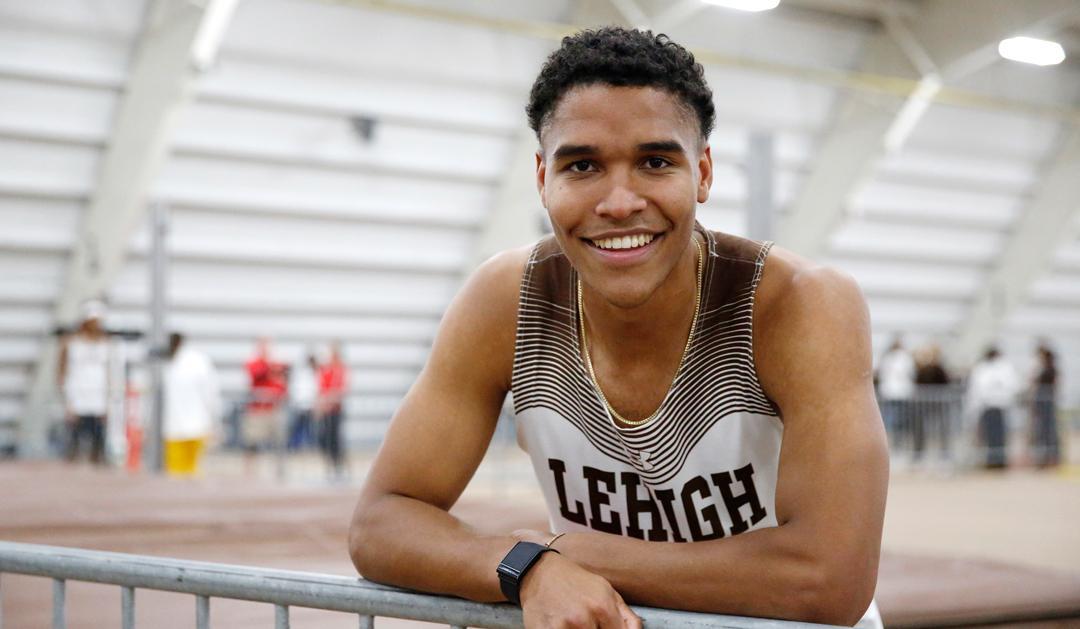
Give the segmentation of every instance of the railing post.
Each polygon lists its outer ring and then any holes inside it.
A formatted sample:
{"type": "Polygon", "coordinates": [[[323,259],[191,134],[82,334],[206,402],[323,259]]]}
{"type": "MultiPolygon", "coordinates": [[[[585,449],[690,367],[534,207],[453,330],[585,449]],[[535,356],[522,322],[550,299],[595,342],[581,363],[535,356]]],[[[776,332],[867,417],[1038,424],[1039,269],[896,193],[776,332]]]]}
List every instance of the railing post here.
{"type": "Polygon", "coordinates": [[[196,595],[196,629],[209,629],[210,624],[209,619],[209,597],[204,595],[196,595]]]}
{"type": "Polygon", "coordinates": [[[275,604],[275,629],[289,629],[289,607],[286,605],[275,604]]]}
{"type": "Polygon", "coordinates": [[[66,625],[65,618],[65,579],[53,578],[53,629],[65,629],[66,625]]]}
{"type": "Polygon", "coordinates": [[[135,625],[134,618],[134,599],[135,591],[134,587],[126,586],[121,587],[122,623],[122,629],[134,629],[135,625]]]}
{"type": "Polygon", "coordinates": [[[370,615],[359,615],[359,629],[374,629],[374,617],[370,615]]]}

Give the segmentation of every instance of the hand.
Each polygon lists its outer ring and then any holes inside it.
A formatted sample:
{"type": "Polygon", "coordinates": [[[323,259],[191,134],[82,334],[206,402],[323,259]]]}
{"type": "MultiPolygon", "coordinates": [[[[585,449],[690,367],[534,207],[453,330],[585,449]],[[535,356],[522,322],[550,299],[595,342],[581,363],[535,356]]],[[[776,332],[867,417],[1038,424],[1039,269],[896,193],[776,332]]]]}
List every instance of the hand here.
{"type": "Polygon", "coordinates": [[[225,436],[223,427],[219,424],[215,424],[208,433],[205,445],[207,449],[215,449],[222,445],[225,441],[225,436]]]}
{"type": "Polygon", "coordinates": [[[584,569],[570,560],[552,552],[548,552],[527,572],[521,584],[520,595],[526,629],[554,628],[611,629],[642,629],[641,620],[630,609],[619,594],[606,579],[584,569]]]}

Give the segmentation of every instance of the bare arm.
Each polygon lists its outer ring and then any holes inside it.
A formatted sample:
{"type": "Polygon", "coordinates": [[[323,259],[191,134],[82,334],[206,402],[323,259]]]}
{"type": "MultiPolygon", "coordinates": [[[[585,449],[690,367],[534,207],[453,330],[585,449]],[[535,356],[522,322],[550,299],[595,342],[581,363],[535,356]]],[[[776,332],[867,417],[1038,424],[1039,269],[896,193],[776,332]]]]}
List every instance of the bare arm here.
{"type": "Polygon", "coordinates": [[[354,565],[365,578],[430,592],[452,594],[480,601],[503,601],[494,568],[516,541],[510,536],[487,536],[479,534],[448,513],[474,473],[490,441],[507,391],[512,368],[518,288],[526,252],[511,252],[489,261],[475,274],[449,308],[440,327],[429,361],[397,412],[364,486],[350,527],[349,546],[354,565]]]}
{"type": "MultiPolygon", "coordinates": [[[[517,250],[494,258],[479,269],[450,307],[442,323],[428,363],[396,415],[362,491],[350,528],[349,547],[355,567],[367,579],[429,592],[455,595],[483,602],[505,601],[494,569],[518,539],[512,535],[487,535],[477,532],[448,513],[474,473],[488,445],[511,380],[519,287],[527,250],[517,250]]],[[[546,553],[522,581],[521,596],[526,626],[587,626],[640,629],[641,623],[608,581],[553,553],[546,553]],[[544,596],[532,596],[541,586],[532,574],[541,566],[554,566],[562,578],[543,584],[544,596]]]]}
{"type": "Polygon", "coordinates": [[[60,348],[57,372],[57,385],[59,393],[64,409],[65,420],[69,422],[74,421],[75,417],[69,403],[67,393],[65,389],[66,380],[69,366],[69,345],[67,336],[62,336],[60,342],[60,348]]]}
{"type": "Polygon", "coordinates": [[[794,274],[768,313],[760,318],[755,313],[756,344],[769,349],[758,357],[758,372],[767,391],[780,407],[785,427],[780,459],[776,504],[778,526],[711,541],[681,544],[657,543],[599,533],[567,534],[556,545],[565,556],[609,580],[628,601],[640,604],[691,610],[853,625],[869,605],[875,588],[888,474],[884,433],[873,393],[868,315],[859,291],[850,279],[820,268],[794,274]]]}
{"type": "Polygon", "coordinates": [[[66,337],[62,337],[60,341],[60,347],[57,372],[57,385],[62,392],[66,378],[68,363],[68,343],[66,337]]]}

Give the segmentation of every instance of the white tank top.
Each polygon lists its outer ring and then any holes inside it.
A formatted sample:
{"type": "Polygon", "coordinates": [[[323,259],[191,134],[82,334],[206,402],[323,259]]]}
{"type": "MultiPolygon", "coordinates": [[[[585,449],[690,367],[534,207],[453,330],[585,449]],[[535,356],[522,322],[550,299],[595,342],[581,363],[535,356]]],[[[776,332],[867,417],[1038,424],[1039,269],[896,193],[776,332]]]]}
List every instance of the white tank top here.
{"type": "Polygon", "coordinates": [[[76,415],[86,415],[103,416],[107,414],[109,349],[107,339],[91,340],[76,335],[69,338],[66,351],[67,363],[64,385],[64,392],[67,404],[76,415]]]}
{"type": "MultiPolygon", "coordinates": [[[[655,417],[639,427],[623,428],[615,424],[582,362],[576,298],[576,273],[553,237],[540,241],[531,254],[521,284],[512,389],[519,445],[528,452],[543,492],[552,532],[597,531],[657,542],[685,542],[711,540],[776,525],[775,498],[783,426],[777,406],[765,395],[756,374],[753,356],[752,319],[754,296],[771,245],[704,230],[698,227],[706,242],[701,311],[690,349],[655,417]]],[[[867,627],[881,626],[873,605],[873,615],[867,627]]]]}

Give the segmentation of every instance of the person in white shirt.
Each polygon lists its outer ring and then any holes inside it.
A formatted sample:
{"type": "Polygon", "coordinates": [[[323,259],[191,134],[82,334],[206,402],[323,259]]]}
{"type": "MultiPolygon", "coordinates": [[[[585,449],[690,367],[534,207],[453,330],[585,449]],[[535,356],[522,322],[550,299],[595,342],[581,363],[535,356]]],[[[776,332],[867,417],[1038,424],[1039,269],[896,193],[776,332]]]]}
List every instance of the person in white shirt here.
{"type": "Polygon", "coordinates": [[[986,352],[982,361],[976,364],[969,377],[967,400],[968,407],[978,418],[978,435],[980,443],[985,447],[984,466],[989,469],[1007,468],[1006,434],[1006,415],[1020,389],[1020,382],[1015,368],[1004,358],[996,347],[990,347],[986,352]]]}
{"type": "Polygon", "coordinates": [[[318,391],[318,385],[317,376],[318,364],[316,357],[309,352],[303,360],[299,362],[290,370],[288,390],[292,415],[292,423],[290,427],[287,445],[291,452],[314,444],[314,412],[318,391]]]}
{"type": "Polygon", "coordinates": [[[169,344],[170,360],[165,370],[164,387],[164,416],[163,429],[165,444],[165,467],[167,474],[174,476],[193,476],[198,474],[201,457],[208,441],[216,431],[222,406],[218,378],[212,363],[205,354],[184,345],[184,338],[181,334],[172,333],[169,344]]]}
{"type": "Polygon", "coordinates": [[[105,425],[108,406],[109,372],[109,353],[108,336],[101,324],[104,313],[104,304],[98,301],[89,301],[82,305],[82,320],[78,329],[63,340],[59,364],[58,379],[65,406],[65,418],[69,433],[65,456],[71,462],[78,457],[82,441],[89,440],[90,444],[89,460],[94,464],[105,465],[105,425]]]}
{"type": "Polygon", "coordinates": [[[911,432],[912,399],[915,391],[916,364],[912,356],[903,346],[900,338],[896,338],[885,355],[881,358],[878,369],[879,392],[882,402],[881,411],[890,440],[894,448],[911,432]]]}

